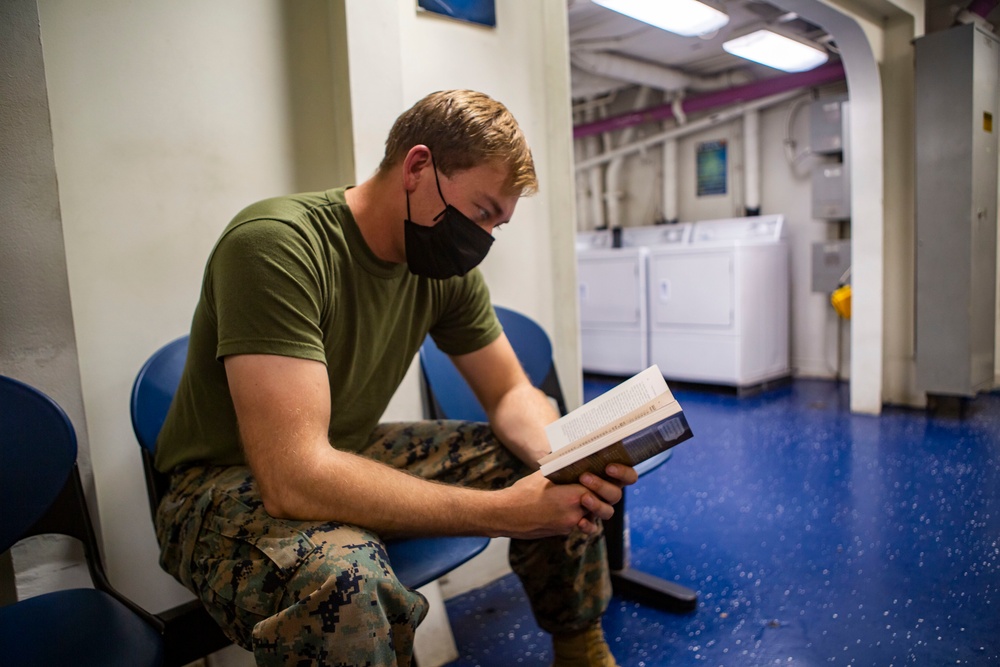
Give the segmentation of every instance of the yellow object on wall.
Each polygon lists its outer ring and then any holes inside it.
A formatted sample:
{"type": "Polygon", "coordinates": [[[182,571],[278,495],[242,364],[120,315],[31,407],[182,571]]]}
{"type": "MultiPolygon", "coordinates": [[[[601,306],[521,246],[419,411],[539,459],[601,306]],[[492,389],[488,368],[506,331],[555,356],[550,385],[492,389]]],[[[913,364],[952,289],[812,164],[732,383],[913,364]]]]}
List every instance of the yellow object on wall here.
{"type": "Polygon", "coordinates": [[[836,312],[845,319],[851,319],[851,285],[843,285],[834,291],[831,296],[831,302],[836,312]]]}

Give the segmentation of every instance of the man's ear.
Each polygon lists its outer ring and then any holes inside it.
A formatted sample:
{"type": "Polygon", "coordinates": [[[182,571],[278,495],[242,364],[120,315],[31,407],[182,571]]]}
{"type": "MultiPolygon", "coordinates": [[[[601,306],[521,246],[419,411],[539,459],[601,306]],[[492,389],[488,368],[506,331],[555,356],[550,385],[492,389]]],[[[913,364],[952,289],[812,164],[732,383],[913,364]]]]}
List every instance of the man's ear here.
{"type": "Polygon", "coordinates": [[[413,192],[417,187],[421,178],[423,178],[428,168],[433,168],[433,164],[430,150],[426,145],[418,144],[410,149],[407,153],[403,161],[403,172],[404,186],[408,192],[413,192]]]}

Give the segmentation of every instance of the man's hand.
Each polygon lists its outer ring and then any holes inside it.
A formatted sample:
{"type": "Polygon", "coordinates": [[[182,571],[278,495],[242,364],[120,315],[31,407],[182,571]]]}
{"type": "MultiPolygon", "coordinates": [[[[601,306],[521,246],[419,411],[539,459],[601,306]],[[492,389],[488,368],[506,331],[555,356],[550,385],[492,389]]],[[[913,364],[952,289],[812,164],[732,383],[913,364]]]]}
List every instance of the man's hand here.
{"type": "Polygon", "coordinates": [[[605,470],[605,474],[613,480],[610,481],[589,473],[582,474],[578,482],[594,493],[597,497],[585,496],[583,500],[585,506],[592,509],[588,503],[594,503],[602,500],[607,503],[613,505],[621,500],[623,487],[634,484],[638,480],[638,475],[634,468],[620,464],[610,464],[605,470]]]}
{"type": "Polygon", "coordinates": [[[612,464],[606,467],[605,472],[613,481],[609,481],[591,473],[582,474],[579,481],[591,493],[585,493],[581,498],[581,504],[590,513],[581,520],[580,529],[589,534],[596,530],[596,525],[589,519],[596,517],[605,520],[610,519],[613,513],[613,505],[618,503],[622,498],[624,486],[633,484],[638,480],[638,475],[634,468],[620,464],[612,464]]]}
{"type": "Polygon", "coordinates": [[[519,480],[509,487],[495,492],[502,500],[503,514],[500,518],[498,534],[518,539],[534,539],[559,535],[567,535],[584,521],[592,527],[593,523],[584,519],[588,511],[582,504],[582,497],[590,493],[580,484],[553,484],[538,471],[519,480]]]}
{"type": "Polygon", "coordinates": [[[594,534],[598,529],[594,519],[608,520],[614,513],[613,505],[621,499],[623,487],[634,483],[639,476],[632,467],[621,465],[609,465],[606,473],[614,481],[608,481],[592,474],[581,475],[580,484],[553,484],[538,472],[531,474],[499,493],[507,494],[505,499],[509,505],[511,528],[504,530],[504,534],[521,539],[528,539],[567,534],[576,528],[588,534],[594,534]]]}

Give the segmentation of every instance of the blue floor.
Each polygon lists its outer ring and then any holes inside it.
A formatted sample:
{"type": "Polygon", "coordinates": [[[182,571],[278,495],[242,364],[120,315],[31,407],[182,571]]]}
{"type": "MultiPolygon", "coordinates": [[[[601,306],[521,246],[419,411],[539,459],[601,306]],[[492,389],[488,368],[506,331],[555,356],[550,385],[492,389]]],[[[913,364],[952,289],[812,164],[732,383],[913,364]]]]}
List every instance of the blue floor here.
{"type": "MultiPolygon", "coordinates": [[[[802,380],[749,398],[692,388],[674,389],[696,436],[676,448],[670,462],[641,479],[628,495],[633,566],[697,590],[698,608],[687,615],[661,612],[615,596],[603,622],[610,644],[620,666],[687,665],[757,666],[770,665],[996,665],[1000,657],[1000,394],[983,394],[953,414],[887,408],[879,418],[849,414],[846,384],[802,380]]],[[[518,580],[513,575],[447,603],[461,658],[453,666],[546,665],[552,661],[550,639],[537,628],[518,580]]],[[[610,387],[606,380],[588,378],[584,389],[588,399],[610,387]]]]}

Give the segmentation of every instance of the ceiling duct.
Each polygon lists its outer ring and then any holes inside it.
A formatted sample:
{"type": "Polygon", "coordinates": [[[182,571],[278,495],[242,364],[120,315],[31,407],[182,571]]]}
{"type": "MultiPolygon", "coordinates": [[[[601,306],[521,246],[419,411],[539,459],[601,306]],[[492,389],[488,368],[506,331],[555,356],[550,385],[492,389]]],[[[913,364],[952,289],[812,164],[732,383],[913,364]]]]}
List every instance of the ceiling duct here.
{"type": "MultiPolygon", "coordinates": [[[[686,97],[681,104],[683,113],[688,114],[711,110],[720,107],[729,107],[741,102],[747,102],[802,88],[812,87],[843,80],[845,76],[843,64],[836,60],[806,72],[783,75],[728,89],[707,93],[694,97],[686,97]]],[[[654,106],[643,110],[610,117],[574,126],[573,137],[579,138],[623,129],[638,124],[674,119],[676,111],[672,103],[654,106]]]]}
{"type": "Polygon", "coordinates": [[[678,70],[612,53],[581,50],[574,50],[571,56],[571,61],[574,66],[589,74],[634,84],[643,85],[659,90],[671,92],[686,90],[718,90],[742,83],[746,83],[750,78],[745,72],[733,71],[711,76],[692,76],[678,70]]]}

